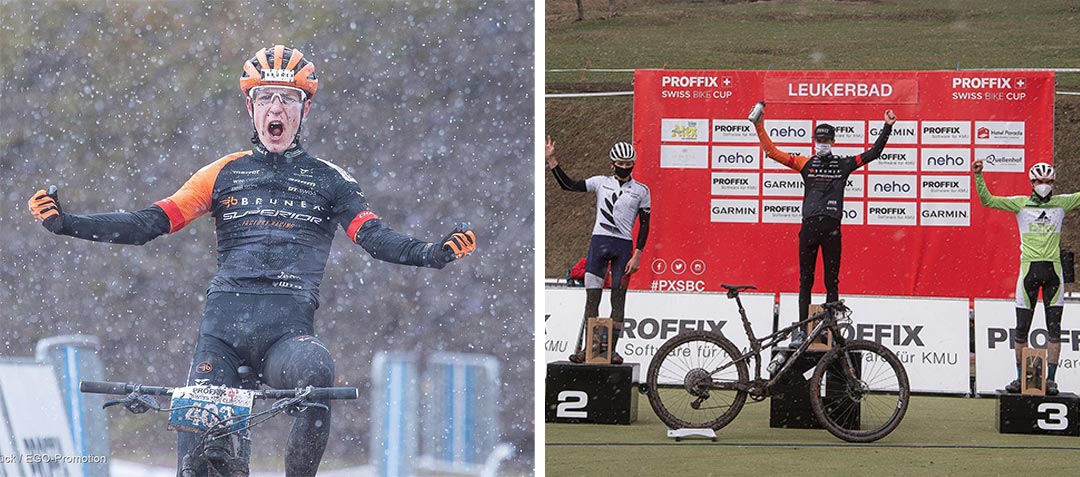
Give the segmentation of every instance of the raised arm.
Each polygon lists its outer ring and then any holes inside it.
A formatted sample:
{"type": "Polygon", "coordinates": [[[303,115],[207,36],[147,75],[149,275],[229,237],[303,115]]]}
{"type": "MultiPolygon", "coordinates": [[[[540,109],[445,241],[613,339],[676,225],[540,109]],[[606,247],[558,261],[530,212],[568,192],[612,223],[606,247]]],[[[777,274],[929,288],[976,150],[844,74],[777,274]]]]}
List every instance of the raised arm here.
{"type": "Polygon", "coordinates": [[[892,127],[896,120],[896,116],[891,109],[885,111],[885,122],[877,139],[870,149],[856,157],[856,168],[861,167],[879,158],[884,148],[891,133],[892,127]]]}
{"type": "Polygon", "coordinates": [[[28,204],[32,213],[49,230],[54,233],[93,241],[122,244],[141,245],[169,231],[169,218],[158,205],[152,205],[139,211],[91,214],[82,215],[62,213],[57,190],[51,196],[44,190],[38,190],[28,204]]]}
{"type": "Polygon", "coordinates": [[[972,169],[974,173],[977,194],[982,205],[988,207],[1015,213],[1020,211],[1028,199],[1024,197],[1007,197],[995,196],[990,193],[982,175],[983,165],[983,161],[977,160],[972,162],[972,169]]]}
{"type": "Polygon", "coordinates": [[[545,157],[549,168],[552,172],[558,185],[564,190],[583,192],[587,192],[587,185],[585,180],[577,180],[573,179],[561,169],[555,157],[555,148],[554,143],[549,136],[547,138],[545,148],[545,157]]]}
{"type": "Polygon", "coordinates": [[[463,257],[474,251],[476,247],[475,233],[464,224],[459,226],[437,242],[426,242],[396,231],[389,227],[370,209],[356,181],[345,180],[338,186],[334,207],[335,219],[346,232],[350,239],[360,246],[374,258],[391,263],[441,269],[447,264],[463,257]]]}
{"type": "Polygon", "coordinates": [[[762,113],[756,117],[757,121],[751,121],[754,125],[761,146],[768,157],[796,171],[801,171],[809,158],[799,155],[792,155],[779,150],[773,143],[765,130],[763,118],[764,113],[762,108],[762,113]]]}

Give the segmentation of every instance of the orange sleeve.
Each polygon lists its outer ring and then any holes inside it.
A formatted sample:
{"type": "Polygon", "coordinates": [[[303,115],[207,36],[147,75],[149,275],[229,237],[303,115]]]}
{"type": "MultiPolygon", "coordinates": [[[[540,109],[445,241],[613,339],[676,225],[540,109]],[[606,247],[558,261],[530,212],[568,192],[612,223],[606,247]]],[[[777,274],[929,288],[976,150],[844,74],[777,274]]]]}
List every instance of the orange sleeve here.
{"type": "Polygon", "coordinates": [[[804,166],[808,162],[809,158],[797,154],[793,155],[779,150],[773,143],[769,137],[762,122],[756,123],[755,127],[761,146],[765,151],[768,157],[796,171],[801,171],[804,166]]]}
{"type": "Polygon", "coordinates": [[[195,173],[177,192],[165,199],[155,202],[168,216],[170,224],[169,234],[178,231],[197,218],[208,212],[211,206],[213,189],[218,175],[223,167],[232,161],[250,154],[249,150],[228,155],[204,167],[195,173]]]}

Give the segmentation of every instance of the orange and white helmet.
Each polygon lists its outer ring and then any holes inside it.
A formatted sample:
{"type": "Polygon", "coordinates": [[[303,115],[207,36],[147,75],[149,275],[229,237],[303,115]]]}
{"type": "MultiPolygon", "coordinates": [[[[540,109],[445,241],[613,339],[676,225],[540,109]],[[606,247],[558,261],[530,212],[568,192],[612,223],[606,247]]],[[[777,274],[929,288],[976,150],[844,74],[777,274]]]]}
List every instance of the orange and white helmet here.
{"type": "Polygon", "coordinates": [[[288,48],[282,45],[277,45],[273,47],[258,50],[252,58],[244,63],[244,70],[240,80],[240,86],[245,96],[249,95],[252,88],[260,86],[282,86],[298,88],[306,93],[306,99],[313,97],[318,87],[318,80],[315,73],[315,67],[313,63],[305,59],[299,50],[288,48]]]}

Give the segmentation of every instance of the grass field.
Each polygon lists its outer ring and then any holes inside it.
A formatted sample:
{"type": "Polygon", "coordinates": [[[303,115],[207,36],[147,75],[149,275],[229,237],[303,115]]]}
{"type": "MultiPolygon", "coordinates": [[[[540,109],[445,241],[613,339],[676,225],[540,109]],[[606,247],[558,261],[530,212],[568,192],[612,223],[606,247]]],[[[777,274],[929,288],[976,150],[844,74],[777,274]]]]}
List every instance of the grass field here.
{"type": "Polygon", "coordinates": [[[1034,475],[1076,475],[1080,466],[1080,437],[1039,436],[998,433],[995,426],[997,400],[991,399],[915,396],[899,428],[886,438],[871,444],[852,444],[841,441],[824,430],[776,429],[769,427],[769,402],[748,404],[732,423],[718,432],[716,443],[700,439],[677,442],[666,437],[666,429],[653,412],[645,395],[640,395],[637,423],[627,426],[572,424],[546,424],[546,476],[606,475],[654,476],[665,475],[717,476],[722,475],[999,475],[1018,472],[1034,475]]]}

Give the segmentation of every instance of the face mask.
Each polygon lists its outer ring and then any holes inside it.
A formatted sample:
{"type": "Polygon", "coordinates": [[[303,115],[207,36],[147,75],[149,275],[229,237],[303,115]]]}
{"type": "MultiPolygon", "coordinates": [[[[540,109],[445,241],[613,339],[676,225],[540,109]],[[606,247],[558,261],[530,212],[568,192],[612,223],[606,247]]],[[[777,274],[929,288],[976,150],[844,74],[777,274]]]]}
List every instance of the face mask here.
{"type": "Polygon", "coordinates": [[[826,143],[822,143],[814,142],[815,155],[820,156],[825,156],[831,154],[831,144],[826,143]]]}
{"type": "Polygon", "coordinates": [[[631,175],[633,167],[625,168],[618,167],[614,167],[614,173],[617,178],[624,180],[628,179],[631,175]]]}
{"type": "Polygon", "coordinates": [[[1052,191],[1052,185],[1048,184],[1039,184],[1034,186],[1034,190],[1037,195],[1042,198],[1048,197],[1052,191]]]}

